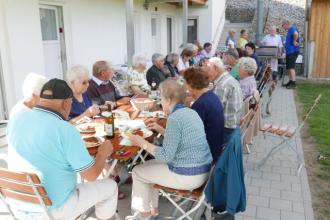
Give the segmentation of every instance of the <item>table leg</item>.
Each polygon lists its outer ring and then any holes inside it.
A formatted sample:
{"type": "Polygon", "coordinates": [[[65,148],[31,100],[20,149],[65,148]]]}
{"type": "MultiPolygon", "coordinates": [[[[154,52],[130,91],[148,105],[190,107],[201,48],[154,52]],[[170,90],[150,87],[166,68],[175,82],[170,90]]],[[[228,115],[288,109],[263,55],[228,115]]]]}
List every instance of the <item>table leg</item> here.
{"type": "Polygon", "coordinates": [[[107,171],[105,176],[103,177],[105,178],[109,178],[109,177],[114,169],[118,162],[118,159],[114,159],[116,160],[113,160],[111,166],[108,171],[107,171]]]}

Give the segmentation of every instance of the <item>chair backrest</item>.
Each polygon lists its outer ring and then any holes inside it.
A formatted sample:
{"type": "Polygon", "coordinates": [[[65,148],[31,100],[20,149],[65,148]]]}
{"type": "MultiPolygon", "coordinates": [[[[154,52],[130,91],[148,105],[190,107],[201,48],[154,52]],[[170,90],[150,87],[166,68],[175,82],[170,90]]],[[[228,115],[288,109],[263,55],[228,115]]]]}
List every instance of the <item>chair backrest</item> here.
{"type": "Polygon", "coordinates": [[[15,172],[4,168],[0,168],[0,195],[5,198],[10,198],[30,203],[39,204],[43,206],[43,207],[52,205],[51,199],[47,195],[45,188],[41,184],[39,177],[35,174],[23,172],[15,172]]]}

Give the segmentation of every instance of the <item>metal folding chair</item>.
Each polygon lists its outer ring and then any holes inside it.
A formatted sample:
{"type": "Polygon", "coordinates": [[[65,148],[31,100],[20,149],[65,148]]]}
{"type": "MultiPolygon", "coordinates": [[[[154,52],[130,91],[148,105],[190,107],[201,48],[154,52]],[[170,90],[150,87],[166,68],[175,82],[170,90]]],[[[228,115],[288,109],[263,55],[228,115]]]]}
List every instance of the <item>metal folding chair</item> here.
{"type": "Polygon", "coordinates": [[[258,164],[258,168],[261,168],[267,161],[270,157],[274,155],[281,150],[287,147],[294,151],[296,153],[298,162],[297,175],[299,175],[303,166],[304,162],[302,155],[298,152],[296,144],[295,147],[292,142],[293,141],[297,138],[297,136],[312,112],[315,108],[319,102],[322,96],[323,95],[319,94],[307,112],[302,121],[299,125],[298,127],[294,128],[287,125],[279,125],[268,123],[270,124],[265,124],[261,129],[264,135],[264,137],[268,136],[277,138],[281,140],[280,143],[274,143],[273,139],[269,139],[273,142],[274,145],[268,153],[258,164]]]}
{"type": "MultiPolygon", "coordinates": [[[[174,208],[175,208],[172,214],[172,219],[182,220],[185,219],[191,220],[196,219],[200,220],[200,215],[209,213],[209,215],[207,219],[211,219],[211,214],[212,208],[210,204],[208,204],[205,198],[204,190],[207,184],[208,179],[205,184],[197,189],[191,190],[180,190],[159,185],[154,185],[155,189],[159,190],[160,194],[166,198],[169,202],[173,204],[174,208]],[[187,210],[183,207],[190,202],[192,203],[187,210]],[[197,211],[204,205],[204,208],[201,213],[197,211]],[[176,202],[174,198],[181,198],[180,202],[176,202]],[[177,216],[178,212],[182,213],[178,218],[177,216]],[[195,213],[195,217],[191,216],[195,213]]],[[[213,168],[210,173],[211,174],[213,168]]]]}

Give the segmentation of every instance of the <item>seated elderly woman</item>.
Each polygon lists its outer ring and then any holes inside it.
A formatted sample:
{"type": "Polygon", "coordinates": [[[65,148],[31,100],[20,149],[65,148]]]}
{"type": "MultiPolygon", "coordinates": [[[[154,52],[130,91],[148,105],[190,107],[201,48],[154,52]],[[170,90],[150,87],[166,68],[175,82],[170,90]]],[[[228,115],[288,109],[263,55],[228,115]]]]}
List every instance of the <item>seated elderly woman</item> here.
{"type": "Polygon", "coordinates": [[[88,69],[81,65],[77,65],[70,68],[67,72],[67,80],[69,85],[73,92],[73,98],[71,111],[69,117],[71,120],[71,122],[74,122],[85,116],[92,117],[100,113],[99,107],[96,105],[92,105],[92,101],[87,92],[89,84],[89,78],[88,69]]]}
{"type": "Polygon", "coordinates": [[[29,73],[24,80],[22,86],[22,90],[24,98],[20,101],[11,109],[10,114],[10,118],[15,114],[19,112],[25,111],[29,111],[30,110],[38,104],[40,97],[40,93],[43,86],[48,80],[44,76],[34,73],[29,73]]]}
{"type": "Polygon", "coordinates": [[[208,89],[209,83],[208,75],[204,68],[189,68],[184,72],[184,76],[187,88],[190,94],[195,100],[191,107],[193,109],[198,113],[203,122],[207,140],[213,157],[213,161],[216,162],[220,155],[222,151],[223,145],[224,123],[224,115],[222,105],[219,98],[211,91],[208,89]]]}
{"type": "Polygon", "coordinates": [[[254,59],[249,57],[242,57],[244,58],[240,58],[239,62],[240,66],[239,68],[240,84],[243,96],[243,100],[254,94],[255,91],[257,90],[256,81],[254,76],[257,70],[257,65],[254,59]]]}
{"type": "Polygon", "coordinates": [[[147,62],[147,58],[142,54],[135,54],[133,57],[133,67],[128,70],[127,75],[128,81],[130,88],[135,95],[146,95],[151,92],[150,91],[150,87],[146,79],[145,71],[147,62]]]}
{"type": "Polygon", "coordinates": [[[164,111],[168,116],[166,130],[155,122],[147,127],[164,135],[163,147],[155,146],[139,136],[134,135],[130,137],[133,144],[144,149],[154,156],[155,158],[135,167],[132,172],[133,181],[131,209],[135,212],[135,216],[129,216],[125,219],[153,219],[158,212],[158,191],[153,188],[153,184],[157,184],[168,187],[179,189],[191,190],[199,187],[204,184],[208,177],[208,174],[211,168],[212,158],[207,141],[204,129],[203,123],[198,114],[193,110],[184,106],[182,103],[185,95],[185,90],[176,80],[168,79],[160,84],[161,102],[164,111]]]}
{"type": "Polygon", "coordinates": [[[250,42],[245,45],[245,50],[248,56],[254,59],[255,60],[258,67],[258,69],[261,65],[261,63],[256,53],[256,47],[254,43],[252,42],[250,42]]]}
{"type": "Polygon", "coordinates": [[[179,62],[179,55],[175,53],[171,53],[167,55],[165,59],[164,71],[167,76],[170,77],[178,77],[179,73],[179,71],[177,67],[179,62]]]}
{"type": "Polygon", "coordinates": [[[156,53],[152,55],[152,60],[153,66],[150,67],[147,72],[146,76],[148,84],[151,86],[156,83],[156,87],[158,87],[160,83],[166,79],[167,77],[163,71],[164,65],[164,56],[160,54],[156,53]]]}
{"type": "MultiPolygon", "coordinates": [[[[192,47],[192,48],[187,48],[183,49],[179,58],[178,69],[179,73],[181,74],[190,66],[189,62],[192,58],[195,52],[191,49],[193,48],[193,46],[189,46],[192,47]]],[[[194,45],[197,51],[197,46],[194,45]]],[[[191,43],[190,45],[192,45],[191,43]]]]}

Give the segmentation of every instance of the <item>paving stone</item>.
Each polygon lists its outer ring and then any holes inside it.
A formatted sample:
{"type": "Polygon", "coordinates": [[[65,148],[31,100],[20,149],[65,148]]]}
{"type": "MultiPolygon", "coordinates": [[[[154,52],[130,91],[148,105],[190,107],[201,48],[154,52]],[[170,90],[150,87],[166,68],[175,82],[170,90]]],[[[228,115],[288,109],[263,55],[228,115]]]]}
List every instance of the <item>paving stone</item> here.
{"type": "Polygon", "coordinates": [[[300,177],[295,175],[290,175],[282,174],[281,177],[281,181],[285,182],[296,183],[300,183],[300,177]]]}
{"type": "Polygon", "coordinates": [[[293,211],[296,212],[300,213],[304,213],[304,207],[303,203],[297,202],[293,202],[293,211]]]}
{"type": "Polygon", "coordinates": [[[301,192],[301,184],[299,183],[292,183],[292,192],[301,192]]]}
{"type": "Polygon", "coordinates": [[[275,166],[273,166],[272,172],[282,174],[291,174],[291,168],[287,167],[275,166]]]}
{"type": "Polygon", "coordinates": [[[247,204],[246,209],[244,213],[242,213],[245,218],[245,216],[250,217],[256,217],[256,211],[257,207],[253,205],[248,205],[247,204]]]}
{"type": "Polygon", "coordinates": [[[259,191],[260,193],[259,187],[251,186],[246,186],[246,190],[248,194],[248,195],[252,195],[259,196],[260,195],[259,191]]]}
{"type": "Polygon", "coordinates": [[[261,188],[260,191],[260,196],[266,197],[277,198],[281,198],[281,194],[279,189],[269,188],[261,188]]]}
{"type": "Polygon", "coordinates": [[[269,188],[271,184],[271,181],[269,180],[260,179],[252,178],[251,186],[252,184],[252,186],[267,187],[269,188]]]}
{"type": "Polygon", "coordinates": [[[305,216],[303,214],[294,212],[281,211],[281,220],[305,220],[305,216]]]}
{"type": "Polygon", "coordinates": [[[302,194],[300,193],[288,191],[283,190],[282,192],[281,190],[281,199],[289,200],[293,201],[297,201],[299,202],[303,201],[302,196],[302,194]]]}
{"type": "Polygon", "coordinates": [[[283,210],[292,211],[292,203],[291,201],[279,199],[271,198],[270,201],[270,208],[278,209],[283,210]]]}
{"type": "Polygon", "coordinates": [[[264,197],[258,196],[249,195],[248,198],[248,204],[259,206],[265,207],[269,207],[269,199],[268,197],[264,197]]]}
{"type": "Polygon", "coordinates": [[[273,209],[261,207],[257,207],[257,215],[258,219],[260,218],[270,220],[279,220],[281,217],[280,210],[273,209]]]}
{"type": "Polygon", "coordinates": [[[277,173],[268,173],[264,172],[262,176],[262,179],[270,180],[274,180],[279,181],[281,180],[281,175],[277,173]]]}
{"type": "Polygon", "coordinates": [[[273,181],[271,183],[271,188],[275,189],[284,190],[291,190],[292,186],[291,188],[291,183],[289,182],[273,181]]]}

